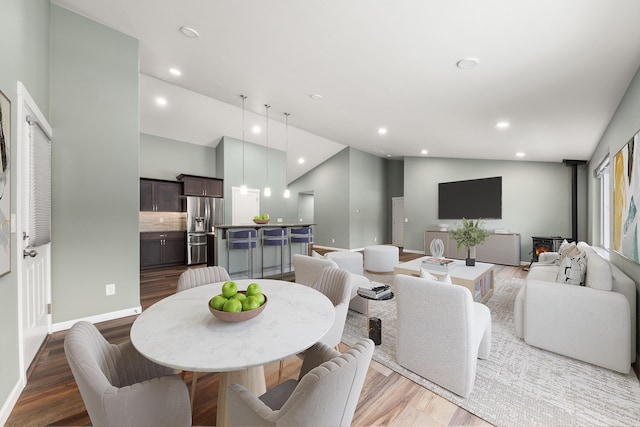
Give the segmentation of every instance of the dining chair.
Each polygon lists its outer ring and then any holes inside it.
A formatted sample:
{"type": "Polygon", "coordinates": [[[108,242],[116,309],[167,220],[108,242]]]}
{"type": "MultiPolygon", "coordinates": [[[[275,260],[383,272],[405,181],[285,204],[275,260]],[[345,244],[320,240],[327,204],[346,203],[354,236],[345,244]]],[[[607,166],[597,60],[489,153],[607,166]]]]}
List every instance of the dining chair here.
{"type": "Polygon", "coordinates": [[[394,279],[397,308],[397,328],[396,355],[398,364],[435,383],[463,397],[468,397],[474,385],[478,358],[485,359],[489,356],[491,344],[491,313],[485,305],[473,301],[472,294],[466,287],[401,274],[397,274],[394,279]]]}
{"type": "MultiPolygon", "coordinates": [[[[179,275],[176,293],[196,287],[212,283],[227,281],[231,279],[226,269],[221,266],[212,266],[208,267],[189,269],[179,275]]],[[[197,380],[197,372],[192,372],[191,395],[190,394],[191,408],[193,410],[197,380]]]]}
{"type": "Polygon", "coordinates": [[[187,386],[174,370],[151,362],[136,351],[131,342],[115,345],[108,342],[93,324],[85,321],[79,321],[70,328],[64,340],[64,351],[93,426],[187,426],[191,425],[191,411],[187,386]]]}
{"type": "Polygon", "coordinates": [[[231,384],[227,389],[227,406],[229,411],[230,425],[238,426],[347,426],[351,424],[372,356],[374,345],[370,339],[364,339],[342,353],[322,343],[317,343],[306,351],[298,380],[287,380],[258,397],[239,384],[231,384]]]}
{"type": "Polygon", "coordinates": [[[176,293],[180,292],[191,288],[207,284],[231,280],[227,270],[221,266],[213,266],[209,267],[188,269],[179,275],[176,293]]]}

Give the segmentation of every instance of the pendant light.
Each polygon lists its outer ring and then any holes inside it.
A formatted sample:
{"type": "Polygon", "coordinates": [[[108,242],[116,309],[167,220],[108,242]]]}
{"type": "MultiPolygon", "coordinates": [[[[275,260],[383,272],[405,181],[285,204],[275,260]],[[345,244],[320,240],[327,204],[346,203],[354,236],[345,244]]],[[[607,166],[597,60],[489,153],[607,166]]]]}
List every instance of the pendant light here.
{"type": "Polygon", "coordinates": [[[240,194],[245,196],[248,192],[247,187],[245,183],[245,101],[247,97],[244,95],[240,95],[242,99],[242,176],[242,184],[240,188],[240,194]]]}
{"type": "Polygon", "coordinates": [[[288,173],[287,166],[288,144],[288,117],[291,115],[288,113],[284,113],[285,115],[286,130],[285,137],[285,183],[284,198],[288,199],[289,197],[290,199],[290,191],[288,187],[288,173]]]}
{"type": "Polygon", "coordinates": [[[264,193],[263,193],[265,197],[271,197],[271,190],[269,186],[269,129],[268,125],[269,115],[269,111],[270,105],[264,104],[266,111],[266,169],[266,179],[265,184],[264,193]]]}

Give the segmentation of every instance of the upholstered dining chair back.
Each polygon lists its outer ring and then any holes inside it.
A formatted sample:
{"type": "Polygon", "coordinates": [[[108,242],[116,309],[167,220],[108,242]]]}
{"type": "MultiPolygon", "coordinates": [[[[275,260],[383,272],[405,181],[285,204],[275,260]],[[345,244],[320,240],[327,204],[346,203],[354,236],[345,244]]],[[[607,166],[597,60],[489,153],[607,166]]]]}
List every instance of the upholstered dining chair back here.
{"type": "Polygon", "coordinates": [[[482,304],[473,302],[471,293],[466,287],[399,274],[394,277],[394,289],[397,305],[397,331],[396,354],[400,365],[461,396],[466,397],[470,394],[475,381],[477,362],[477,358],[486,359],[489,355],[491,343],[491,317],[489,309],[482,304]]]}
{"type": "Polygon", "coordinates": [[[321,270],[320,274],[311,287],[317,290],[327,296],[334,306],[336,311],[333,325],[324,337],[321,338],[320,342],[332,347],[336,346],[340,343],[346,320],[349,304],[351,297],[351,276],[349,272],[338,268],[328,267],[321,270]]]}
{"type": "Polygon", "coordinates": [[[298,254],[293,254],[292,259],[295,277],[294,282],[308,286],[312,286],[313,285],[323,269],[327,267],[333,267],[337,268],[338,266],[334,261],[320,257],[315,257],[298,254]]]}
{"type": "Polygon", "coordinates": [[[108,343],[94,325],[88,322],[80,321],[73,325],[65,337],[64,348],[66,357],[92,423],[95,426],[149,426],[153,425],[172,426],[180,426],[191,425],[191,411],[187,386],[172,369],[153,363],[138,353],[130,342],[117,345],[108,343]]]}
{"type": "Polygon", "coordinates": [[[366,339],[357,343],[342,354],[321,343],[317,343],[306,352],[298,380],[288,380],[259,397],[255,396],[241,385],[231,384],[226,392],[231,424],[237,426],[350,426],[352,421],[373,353],[374,345],[371,340],[366,339]]]}
{"type": "Polygon", "coordinates": [[[225,268],[220,266],[213,266],[209,267],[189,269],[180,274],[178,281],[177,290],[176,292],[180,292],[195,287],[207,284],[226,281],[230,280],[230,276],[225,268]]]}

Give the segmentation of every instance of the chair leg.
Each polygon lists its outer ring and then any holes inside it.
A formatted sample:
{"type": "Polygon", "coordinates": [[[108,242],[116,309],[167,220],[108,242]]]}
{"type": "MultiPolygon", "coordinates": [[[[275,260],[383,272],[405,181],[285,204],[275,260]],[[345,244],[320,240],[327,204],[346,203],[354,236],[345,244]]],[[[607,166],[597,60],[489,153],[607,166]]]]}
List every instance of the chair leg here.
{"type": "Polygon", "coordinates": [[[191,405],[191,409],[193,412],[194,405],[195,395],[197,380],[197,372],[193,372],[191,388],[191,393],[190,397],[191,405]]]}
{"type": "Polygon", "coordinates": [[[281,382],[283,369],[284,367],[284,360],[280,360],[279,368],[278,379],[278,384],[282,383],[281,382]]]}

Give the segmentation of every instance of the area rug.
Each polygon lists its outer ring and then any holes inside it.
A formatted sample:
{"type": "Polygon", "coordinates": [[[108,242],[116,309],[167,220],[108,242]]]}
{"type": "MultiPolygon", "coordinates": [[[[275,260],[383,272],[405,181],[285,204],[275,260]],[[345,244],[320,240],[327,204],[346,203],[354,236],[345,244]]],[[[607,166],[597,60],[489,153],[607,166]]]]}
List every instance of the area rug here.
{"type": "MultiPolygon", "coordinates": [[[[516,295],[524,282],[520,279],[496,279],[495,292],[486,303],[492,314],[492,343],[490,357],[486,360],[478,360],[476,379],[472,394],[467,398],[462,398],[406,369],[397,364],[395,353],[396,307],[395,300],[370,302],[370,315],[382,319],[382,344],[375,348],[373,359],[492,424],[501,426],[640,426],[640,383],[633,372],[624,375],[530,346],[516,337],[513,319],[513,308],[516,295]]],[[[350,346],[367,335],[365,316],[349,310],[342,341],[350,346]]],[[[393,275],[369,275],[371,280],[391,284],[393,275]]]]}

